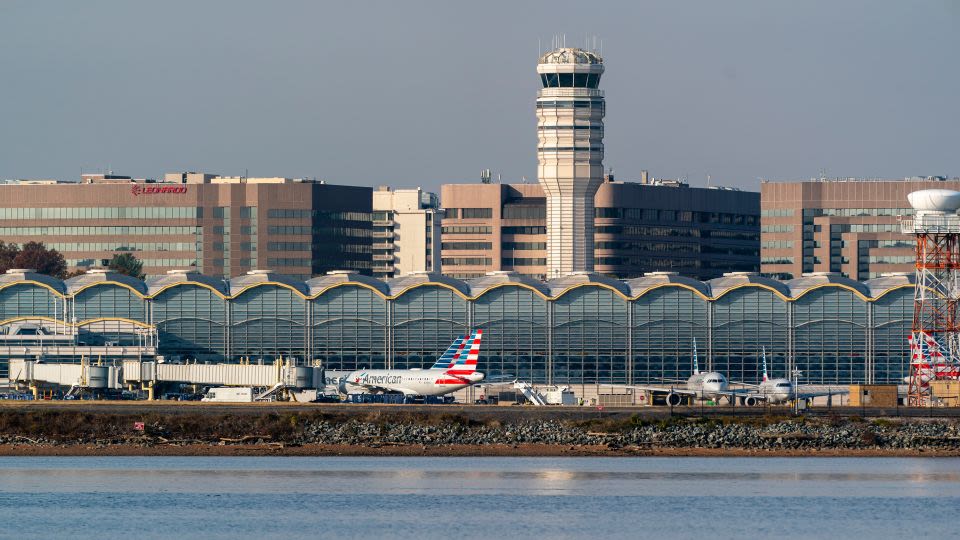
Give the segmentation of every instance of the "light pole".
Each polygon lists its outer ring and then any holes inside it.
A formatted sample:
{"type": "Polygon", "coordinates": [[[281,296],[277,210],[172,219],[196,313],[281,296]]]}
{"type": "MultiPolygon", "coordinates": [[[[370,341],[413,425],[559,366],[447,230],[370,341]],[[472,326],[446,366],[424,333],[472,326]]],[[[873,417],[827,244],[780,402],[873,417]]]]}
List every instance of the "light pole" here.
{"type": "Polygon", "coordinates": [[[799,416],[799,385],[798,381],[802,373],[799,369],[794,368],[791,373],[793,377],[793,382],[792,389],[793,393],[794,409],[794,414],[799,416]]]}

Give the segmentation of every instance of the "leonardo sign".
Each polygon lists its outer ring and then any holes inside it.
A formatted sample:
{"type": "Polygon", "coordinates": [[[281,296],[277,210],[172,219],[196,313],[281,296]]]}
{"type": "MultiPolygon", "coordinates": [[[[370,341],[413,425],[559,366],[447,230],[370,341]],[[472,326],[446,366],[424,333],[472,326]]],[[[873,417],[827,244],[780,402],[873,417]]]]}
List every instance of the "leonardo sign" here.
{"type": "Polygon", "coordinates": [[[130,190],[134,196],[160,194],[183,194],[187,193],[187,186],[151,186],[133,185],[130,190]]]}

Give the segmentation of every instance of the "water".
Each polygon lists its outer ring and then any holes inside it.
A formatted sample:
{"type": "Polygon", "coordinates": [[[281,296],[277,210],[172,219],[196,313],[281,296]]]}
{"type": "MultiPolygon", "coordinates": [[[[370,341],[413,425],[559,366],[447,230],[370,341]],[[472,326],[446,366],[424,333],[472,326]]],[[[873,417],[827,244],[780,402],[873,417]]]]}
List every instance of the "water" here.
{"type": "Polygon", "coordinates": [[[721,538],[904,537],[918,536],[921,521],[924,537],[955,537],[955,512],[960,506],[960,459],[844,458],[561,458],[129,457],[0,457],[0,538],[169,538],[173,537],[394,538],[634,538],[640,537],[721,538]]]}

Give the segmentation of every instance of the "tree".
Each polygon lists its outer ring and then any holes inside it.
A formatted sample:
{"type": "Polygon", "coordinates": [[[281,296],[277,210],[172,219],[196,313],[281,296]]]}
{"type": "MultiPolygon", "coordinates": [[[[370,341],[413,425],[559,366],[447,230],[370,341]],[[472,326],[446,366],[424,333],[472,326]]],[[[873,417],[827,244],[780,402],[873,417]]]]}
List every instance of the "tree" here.
{"type": "Polygon", "coordinates": [[[87,273],[86,269],[82,268],[77,268],[66,275],[64,279],[68,279],[70,278],[79,276],[84,275],[87,273]]]}
{"type": "Polygon", "coordinates": [[[20,252],[20,248],[17,244],[13,243],[8,244],[0,241],[0,273],[4,273],[8,270],[15,267],[14,261],[16,257],[20,252]]]}
{"type": "Polygon", "coordinates": [[[142,271],[143,263],[136,258],[133,254],[129,253],[115,254],[109,264],[109,269],[114,272],[130,276],[139,279],[143,279],[144,275],[142,271]]]}
{"type": "Polygon", "coordinates": [[[51,249],[48,250],[43,243],[35,242],[27,242],[21,247],[18,254],[14,257],[13,264],[15,268],[31,269],[35,270],[39,273],[48,275],[62,279],[66,274],[67,265],[65,259],[58,251],[51,249]]]}

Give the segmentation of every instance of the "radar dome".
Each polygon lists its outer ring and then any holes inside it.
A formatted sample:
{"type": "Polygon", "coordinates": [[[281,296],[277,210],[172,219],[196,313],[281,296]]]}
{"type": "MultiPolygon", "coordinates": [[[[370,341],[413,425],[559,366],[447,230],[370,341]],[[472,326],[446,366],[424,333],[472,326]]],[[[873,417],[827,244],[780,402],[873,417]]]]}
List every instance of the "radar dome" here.
{"type": "Polygon", "coordinates": [[[578,48],[560,48],[548,52],[542,55],[539,60],[538,64],[603,64],[603,59],[597,54],[593,52],[578,48]]]}
{"type": "Polygon", "coordinates": [[[908,194],[908,199],[912,207],[917,211],[932,212],[955,213],[960,206],[960,192],[952,190],[940,189],[929,189],[912,192],[908,194]]]}

